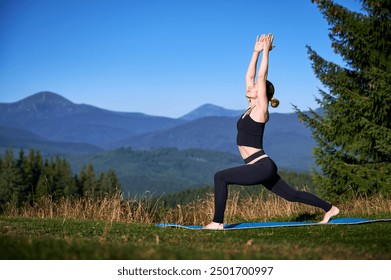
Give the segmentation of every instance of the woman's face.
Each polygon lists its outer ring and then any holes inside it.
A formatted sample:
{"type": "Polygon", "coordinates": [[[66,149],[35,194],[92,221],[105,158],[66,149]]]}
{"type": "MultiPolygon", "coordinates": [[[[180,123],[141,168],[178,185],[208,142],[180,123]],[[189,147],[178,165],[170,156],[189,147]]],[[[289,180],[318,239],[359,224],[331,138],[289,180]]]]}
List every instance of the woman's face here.
{"type": "Polygon", "coordinates": [[[246,97],[252,99],[257,98],[258,92],[257,94],[257,90],[256,83],[251,86],[251,84],[247,89],[246,93],[246,97]]]}

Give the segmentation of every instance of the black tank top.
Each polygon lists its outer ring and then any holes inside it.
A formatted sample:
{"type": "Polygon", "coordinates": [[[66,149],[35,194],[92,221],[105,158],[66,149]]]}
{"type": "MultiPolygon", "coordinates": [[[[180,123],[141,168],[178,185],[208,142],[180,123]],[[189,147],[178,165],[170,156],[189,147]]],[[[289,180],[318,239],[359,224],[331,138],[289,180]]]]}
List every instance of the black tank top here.
{"type": "Polygon", "coordinates": [[[255,122],[248,113],[245,117],[241,116],[237,123],[237,145],[242,146],[247,146],[260,149],[263,149],[263,138],[265,123],[255,122]]]}

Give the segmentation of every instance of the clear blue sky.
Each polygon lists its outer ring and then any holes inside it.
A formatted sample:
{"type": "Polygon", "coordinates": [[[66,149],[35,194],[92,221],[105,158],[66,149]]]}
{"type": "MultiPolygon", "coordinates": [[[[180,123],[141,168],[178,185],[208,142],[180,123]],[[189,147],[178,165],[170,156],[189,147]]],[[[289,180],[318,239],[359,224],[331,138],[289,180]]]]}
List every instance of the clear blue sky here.
{"type": "MultiPolygon", "coordinates": [[[[281,106],[271,112],[292,112],[292,103],[301,109],[316,108],[315,98],[321,85],[314,75],[305,45],[309,45],[327,59],[341,64],[342,60],[333,53],[328,35],[328,25],[316,5],[309,0],[262,1],[258,0],[11,0],[0,0],[0,102],[14,102],[40,91],[53,91],[76,103],[84,103],[115,111],[138,112],[160,116],[179,117],[201,105],[210,103],[230,109],[242,109],[246,107],[244,78],[257,34],[274,32],[276,48],[270,54],[269,80],[274,83],[276,90],[275,97],[280,98],[281,106]]],[[[353,0],[338,0],[351,10],[360,10],[360,3],[353,0]]]]}

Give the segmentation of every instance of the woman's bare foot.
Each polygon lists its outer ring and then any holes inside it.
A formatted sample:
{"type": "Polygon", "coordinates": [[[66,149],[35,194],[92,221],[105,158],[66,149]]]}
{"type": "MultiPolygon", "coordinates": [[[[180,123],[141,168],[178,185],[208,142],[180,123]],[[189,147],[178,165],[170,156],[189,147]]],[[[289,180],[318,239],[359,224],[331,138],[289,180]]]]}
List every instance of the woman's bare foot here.
{"type": "Polygon", "coordinates": [[[212,222],[211,223],[203,227],[203,229],[214,230],[223,230],[224,228],[224,224],[220,223],[212,222]]]}
{"type": "Polygon", "coordinates": [[[323,220],[320,222],[318,223],[320,224],[324,224],[328,223],[330,219],[334,216],[338,215],[338,214],[340,211],[337,207],[333,206],[332,207],[329,211],[325,213],[323,220]]]}

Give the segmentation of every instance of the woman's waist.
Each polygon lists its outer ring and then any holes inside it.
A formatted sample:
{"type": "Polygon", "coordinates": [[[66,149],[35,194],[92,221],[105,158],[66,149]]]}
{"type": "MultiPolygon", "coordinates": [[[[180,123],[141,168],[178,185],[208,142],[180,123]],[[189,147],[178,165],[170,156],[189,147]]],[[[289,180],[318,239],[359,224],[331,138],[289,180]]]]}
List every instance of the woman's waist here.
{"type": "Polygon", "coordinates": [[[259,149],[255,150],[247,151],[247,154],[246,152],[241,150],[241,154],[245,164],[253,163],[263,158],[268,157],[268,156],[263,149],[259,149]]]}
{"type": "Polygon", "coordinates": [[[258,148],[250,146],[238,145],[238,148],[241,155],[243,159],[247,157],[252,155],[253,154],[264,150],[262,148],[258,148]]]}

